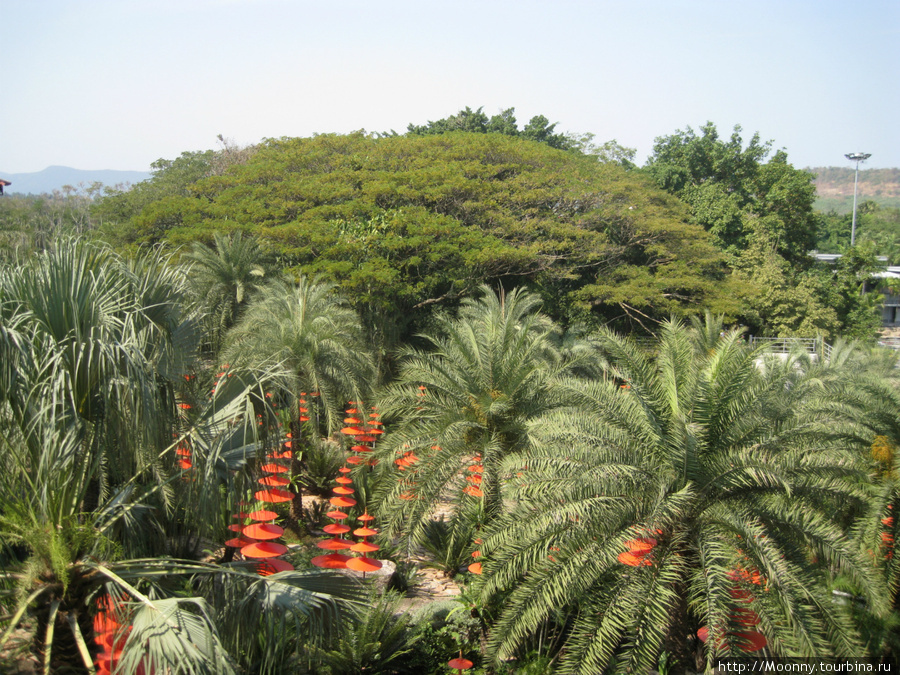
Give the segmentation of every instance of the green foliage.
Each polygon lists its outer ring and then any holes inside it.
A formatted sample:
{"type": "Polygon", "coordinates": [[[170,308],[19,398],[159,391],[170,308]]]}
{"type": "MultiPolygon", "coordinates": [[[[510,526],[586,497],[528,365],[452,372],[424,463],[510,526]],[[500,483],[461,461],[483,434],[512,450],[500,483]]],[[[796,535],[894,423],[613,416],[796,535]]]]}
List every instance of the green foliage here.
{"type": "Polygon", "coordinates": [[[462,514],[457,520],[461,522],[450,523],[442,516],[436,520],[430,520],[425,525],[421,544],[430,557],[430,561],[425,565],[433,566],[452,578],[466,565],[472,561],[471,552],[478,546],[472,542],[478,537],[477,522],[473,522],[462,514]]]}
{"type": "Polygon", "coordinates": [[[579,407],[554,411],[532,422],[534,443],[503,465],[511,479],[506,497],[517,506],[491,524],[483,543],[484,574],[478,581],[484,602],[503,597],[500,614],[487,643],[495,662],[510,655],[561,608],[575,621],[565,640],[559,669],[560,673],[645,672],[656,666],[664,649],[679,668],[710,667],[716,653],[736,652],[728,616],[735,606],[730,590],[740,582],[775,655],[857,655],[860,649],[847,615],[832,603],[821,565],[848,571],[876,608],[885,609],[876,580],[842,531],[840,515],[864,498],[861,467],[846,443],[826,439],[809,426],[804,414],[821,384],[804,385],[795,363],[770,362],[761,370],[735,331],[718,340],[713,348],[677,323],[664,326],[655,358],[643,356],[632,342],[608,334],[605,343],[610,363],[608,380],[568,384],[581,400],[579,407]],[[655,539],[648,566],[627,567],[617,559],[635,536],[655,539]],[[688,638],[703,624],[710,628],[710,646],[725,638],[719,651],[688,638]],[[733,570],[760,573],[766,587],[736,581],[733,570]]]}
{"type": "Polygon", "coordinates": [[[398,671],[404,675],[444,675],[447,671],[447,662],[462,650],[463,656],[476,662],[481,633],[479,621],[473,616],[468,606],[456,600],[445,600],[427,604],[411,614],[409,621],[414,636],[411,641],[413,649],[398,665],[398,671]]]}
{"type": "Polygon", "coordinates": [[[214,231],[240,229],[255,235],[291,269],[336,283],[360,315],[383,373],[390,367],[389,354],[399,342],[424,324],[433,308],[453,306],[483,283],[511,285],[531,284],[548,299],[547,311],[559,319],[571,319],[571,313],[598,321],[654,321],[672,313],[691,314],[713,304],[718,312],[730,313],[725,262],[698,226],[691,226],[680,204],[623,167],[500,133],[445,133],[432,135],[373,138],[360,134],[266,141],[246,163],[232,166],[225,174],[198,179],[181,191],[149,201],[130,220],[135,241],[183,244],[210,240],[214,231]]]}
{"type": "MultiPolygon", "coordinates": [[[[868,200],[860,203],[857,209],[856,241],[858,245],[870,243],[874,246],[876,255],[888,257],[888,264],[894,265],[900,263],[900,208],[885,207],[868,200]]],[[[849,248],[852,225],[852,214],[843,215],[831,211],[821,216],[817,249],[823,253],[845,253],[849,248]]]]}
{"type": "Polygon", "coordinates": [[[330,497],[334,479],[338,474],[338,470],[344,465],[346,457],[341,448],[333,442],[319,438],[315,438],[304,445],[302,462],[303,474],[300,479],[304,487],[317,494],[330,497]]]}
{"type": "Polygon", "coordinates": [[[532,117],[522,130],[518,129],[514,108],[507,109],[489,119],[480,106],[475,112],[467,107],[455,115],[435,121],[430,121],[425,125],[408,124],[407,133],[411,135],[433,135],[459,131],[471,133],[497,133],[521,138],[549,145],[554,148],[566,150],[574,148],[570,138],[563,134],[554,133],[556,123],[551,124],[545,116],[539,115],[532,117]]]}
{"type": "Polygon", "coordinates": [[[337,429],[345,401],[358,399],[372,371],[358,318],[332,284],[302,276],[296,284],[278,283],[262,289],[257,300],[248,307],[243,318],[229,334],[223,358],[227,363],[244,365],[262,371],[275,366],[282,368],[287,390],[297,396],[301,391],[318,392],[322,408],[324,429],[330,432],[337,429]]]}
{"type": "Polygon", "coordinates": [[[226,331],[234,325],[253,294],[275,278],[274,266],[268,255],[263,251],[254,237],[245,237],[240,230],[229,235],[214,232],[214,249],[202,243],[195,243],[191,251],[183,256],[181,261],[186,267],[185,273],[189,281],[189,291],[194,302],[201,311],[214,354],[218,352],[226,331]]]}
{"type": "Polygon", "coordinates": [[[51,246],[54,241],[66,237],[89,236],[96,226],[91,210],[95,199],[99,197],[102,188],[98,183],[81,190],[71,189],[55,192],[51,195],[31,196],[8,195],[0,199],[0,260],[22,260],[51,246]]]}
{"type": "Polygon", "coordinates": [[[377,673],[394,672],[413,648],[414,642],[419,638],[409,628],[406,616],[397,612],[400,596],[389,591],[381,595],[372,592],[369,603],[354,614],[351,618],[349,627],[336,634],[324,647],[315,651],[314,656],[316,664],[313,672],[325,675],[363,675],[367,673],[377,673]]]}
{"type": "Polygon", "coordinates": [[[729,140],[721,140],[714,125],[708,121],[697,134],[689,127],[672,135],[656,139],[653,154],[647,164],[646,170],[662,188],[684,199],[692,208],[694,222],[713,234],[718,245],[733,255],[746,248],[754,219],[759,219],[768,231],[778,253],[793,261],[801,259],[814,246],[816,225],[813,209],[815,194],[812,174],[794,168],[788,163],[785,151],[779,151],[764,163],[771,150],[771,142],[761,143],[759,135],[755,134],[744,148],[740,127],[736,125],[729,140]]]}
{"type": "Polygon", "coordinates": [[[563,361],[549,336],[558,329],[547,317],[538,313],[539,297],[518,291],[499,296],[485,287],[479,299],[464,302],[458,318],[440,317],[433,335],[423,336],[428,350],[408,349],[401,354],[399,379],[385,393],[379,404],[389,429],[377,450],[386,478],[379,482],[378,507],[386,518],[385,528],[391,535],[402,534],[414,542],[423,542],[434,505],[453,494],[451,528],[453,537],[497,516],[502,510],[500,465],[504,457],[522,452],[530,443],[529,421],[544,412],[564,404],[553,387],[558,378],[592,356],[591,351],[572,350],[574,361],[563,361]],[[392,462],[408,451],[420,459],[403,473],[392,462]],[[468,479],[470,465],[481,465],[481,482],[473,485],[468,479]]]}

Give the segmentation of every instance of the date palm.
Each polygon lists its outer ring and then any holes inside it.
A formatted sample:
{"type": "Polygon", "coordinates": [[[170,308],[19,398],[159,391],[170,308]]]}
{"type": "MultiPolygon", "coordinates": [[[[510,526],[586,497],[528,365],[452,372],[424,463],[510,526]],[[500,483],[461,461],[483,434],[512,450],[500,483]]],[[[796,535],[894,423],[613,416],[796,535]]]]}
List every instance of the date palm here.
{"type": "MultiPolygon", "coordinates": [[[[321,414],[321,419],[311,416],[310,424],[321,423],[322,427],[311,432],[315,434],[335,432],[340,422],[341,412],[348,400],[356,400],[366,388],[373,372],[371,359],[364,343],[358,317],[336,290],[334,285],[302,276],[295,285],[275,283],[262,290],[256,300],[248,307],[244,317],[229,334],[223,357],[227,362],[255,369],[280,368],[282,387],[297,400],[301,392],[319,394],[311,402],[321,414]]],[[[291,511],[292,527],[298,527],[302,517],[302,495],[299,484],[295,482],[291,511]]],[[[302,472],[302,465],[296,455],[292,460],[292,473],[296,479],[302,472]]],[[[293,427],[294,437],[299,440],[301,427],[295,423],[293,427]]]]}
{"type": "Polygon", "coordinates": [[[762,369],[734,331],[712,344],[677,323],[664,324],[656,357],[645,356],[633,342],[609,335],[603,340],[610,361],[606,380],[567,384],[579,405],[544,415],[530,425],[534,443],[503,466],[511,484],[506,496],[515,506],[491,527],[482,547],[484,575],[478,579],[483,601],[503,601],[488,641],[493,659],[507,658],[550,623],[563,642],[559,670],[566,673],[649,672],[665,650],[679,668],[710,667],[716,654],[740,653],[741,611],[753,611],[773,653],[800,656],[860,654],[852,623],[833,602],[824,581],[823,564],[849,574],[878,606],[884,605],[873,591],[879,586],[847,538],[838,516],[865,496],[854,448],[829,439],[802,415],[804,399],[795,397],[786,416],[783,396],[793,396],[782,369],[762,369]],[[652,547],[644,563],[620,557],[639,537],[652,547]],[[705,649],[696,637],[699,628],[708,626],[709,638],[705,649]],[[560,607],[568,612],[568,621],[553,620],[560,607]]]}
{"type": "Polygon", "coordinates": [[[379,497],[389,533],[403,534],[416,542],[422,541],[435,506],[444,499],[450,500],[454,515],[450,523],[464,526],[462,520],[484,522],[500,515],[503,510],[500,467],[505,458],[527,451],[532,441],[532,421],[566,402],[556,385],[562,375],[578,367],[578,362],[595,358],[595,352],[569,347],[570,358],[564,358],[556,347],[558,328],[538,311],[539,297],[517,290],[502,296],[483,286],[481,297],[464,301],[457,317],[440,317],[433,333],[422,337],[428,345],[423,349],[408,348],[400,354],[400,378],[385,394],[381,404],[390,429],[379,451],[384,465],[393,468],[391,461],[411,450],[419,460],[407,473],[395,472],[382,483],[379,497]],[[473,490],[466,479],[474,473],[482,477],[473,490]],[[414,472],[413,485],[406,479],[414,472]]]}

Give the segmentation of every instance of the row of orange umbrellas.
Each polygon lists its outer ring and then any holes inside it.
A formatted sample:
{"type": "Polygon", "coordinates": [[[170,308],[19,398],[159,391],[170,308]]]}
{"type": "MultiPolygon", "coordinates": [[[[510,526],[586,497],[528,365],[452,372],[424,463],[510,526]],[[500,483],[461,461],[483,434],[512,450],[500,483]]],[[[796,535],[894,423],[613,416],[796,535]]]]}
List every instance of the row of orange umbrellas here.
{"type": "Polygon", "coordinates": [[[353,470],[346,464],[361,465],[374,465],[374,460],[369,459],[378,436],[382,434],[380,415],[373,407],[368,414],[362,402],[350,401],[346,410],[345,427],[341,430],[343,434],[352,438],[351,450],[354,454],[347,458],[345,465],[338,470],[340,474],[335,480],[336,485],[332,490],[334,496],[329,500],[333,509],[326,514],[333,522],[323,529],[331,538],[318,542],[317,547],[332,552],[312,558],[312,565],[328,569],[349,569],[364,573],[376,571],[382,567],[381,561],[368,556],[381,548],[368,539],[378,533],[369,526],[375,518],[366,511],[355,519],[362,525],[355,529],[342,522],[351,518],[347,510],[358,504],[352,496],[355,492],[350,474],[353,470]],[[351,531],[360,540],[354,541],[344,537],[351,531]],[[352,556],[340,552],[345,550],[360,554],[352,556]]]}
{"type": "Polygon", "coordinates": [[[294,569],[290,563],[279,558],[289,551],[285,545],[275,541],[284,535],[284,528],[276,524],[278,513],[267,505],[290,502],[295,494],[286,489],[290,485],[289,470],[280,460],[289,460],[293,457],[291,433],[288,437],[281,447],[267,454],[266,461],[260,468],[262,475],[257,481],[261,489],[254,491],[254,502],[237,502],[240,510],[232,516],[237,522],[228,527],[236,535],[225,542],[226,546],[239,549],[242,556],[246,559],[258,561],[256,567],[257,572],[263,576],[294,569]]]}

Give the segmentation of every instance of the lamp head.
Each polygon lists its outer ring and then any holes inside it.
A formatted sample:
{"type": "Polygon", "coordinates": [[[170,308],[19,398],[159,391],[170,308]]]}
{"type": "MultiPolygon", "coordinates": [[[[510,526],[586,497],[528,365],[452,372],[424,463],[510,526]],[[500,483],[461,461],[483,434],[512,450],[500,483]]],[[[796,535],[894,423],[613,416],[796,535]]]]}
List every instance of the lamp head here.
{"type": "Polygon", "coordinates": [[[850,153],[844,155],[848,160],[860,162],[858,161],[864,161],[871,157],[871,153],[850,153]]]}

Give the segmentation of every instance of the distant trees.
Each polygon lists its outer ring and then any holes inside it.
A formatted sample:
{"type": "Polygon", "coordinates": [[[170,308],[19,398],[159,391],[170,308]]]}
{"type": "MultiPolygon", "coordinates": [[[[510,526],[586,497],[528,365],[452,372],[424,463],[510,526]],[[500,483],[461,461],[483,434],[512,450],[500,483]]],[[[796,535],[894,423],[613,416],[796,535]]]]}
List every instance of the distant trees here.
{"type": "Polygon", "coordinates": [[[779,150],[766,162],[772,142],[761,143],[759,134],[754,134],[745,148],[740,127],[736,125],[728,141],[720,139],[716,126],[708,121],[697,133],[690,127],[656,139],[646,170],[662,188],[680,197],[692,207],[694,221],[713,234],[719,246],[734,255],[747,247],[749,237],[755,232],[767,237],[779,254],[795,262],[814,247],[817,221],[813,211],[815,192],[812,174],[795,168],[788,163],[786,152],[779,150]]]}
{"type": "Polygon", "coordinates": [[[266,141],[246,163],[233,165],[225,174],[204,177],[145,205],[122,230],[132,242],[187,244],[211,240],[216,231],[240,229],[258,236],[288,268],[335,282],[358,311],[384,371],[393,346],[424,323],[434,308],[453,306],[485,282],[506,287],[530,284],[546,298],[545,311],[560,319],[650,326],[670,313],[689,314],[710,306],[714,311],[731,313],[726,263],[700,228],[690,224],[680,203],[624,168],[501,133],[447,133],[376,138],[360,134],[266,141]]]}
{"type": "Polygon", "coordinates": [[[521,131],[518,127],[514,108],[509,108],[489,118],[480,106],[475,112],[467,106],[456,114],[436,121],[430,121],[423,125],[409,124],[407,130],[409,135],[429,135],[460,131],[476,133],[497,133],[526,139],[546,144],[554,148],[566,150],[573,149],[574,145],[572,141],[567,135],[555,132],[556,123],[551,124],[546,116],[540,115],[533,116],[521,131]]]}

